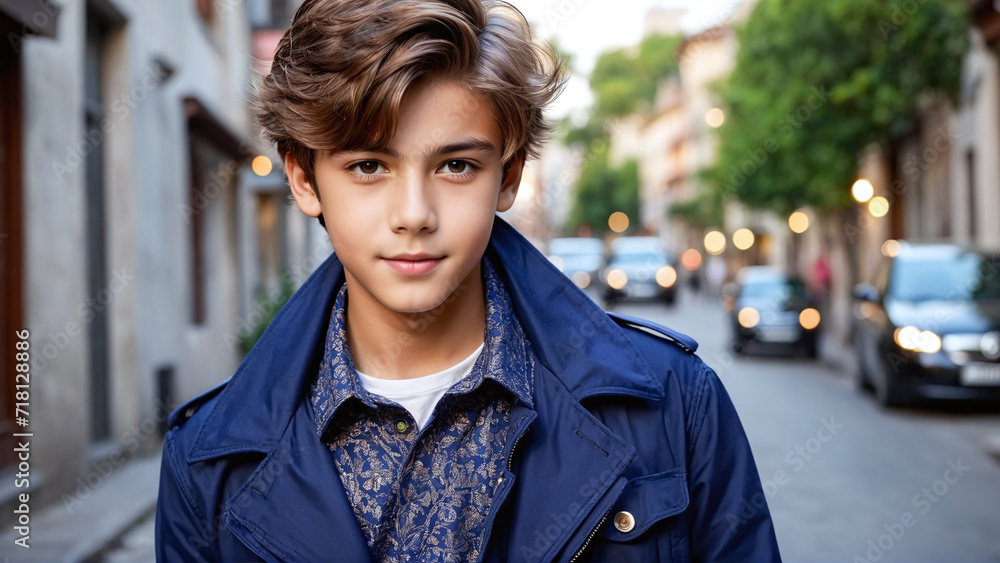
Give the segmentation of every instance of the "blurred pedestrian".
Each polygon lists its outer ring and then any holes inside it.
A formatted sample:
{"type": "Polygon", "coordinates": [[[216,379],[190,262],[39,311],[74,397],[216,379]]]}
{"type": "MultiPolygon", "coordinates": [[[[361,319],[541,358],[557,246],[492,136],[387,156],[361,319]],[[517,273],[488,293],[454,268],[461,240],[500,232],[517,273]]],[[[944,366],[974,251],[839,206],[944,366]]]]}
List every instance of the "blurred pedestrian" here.
{"type": "Polygon", "coordinates": [[[831,271],[828,259],[829,244],[824,244],[823,249],[813,264],[812,273],[812,291],[816,302],[820,304],[823,315],[828,311],[829,291],[831,280],[831,271]]]}
{"type": "Polygon", "coordinates": [[[711,293],[715,297],[721,297],[721,289],[727,278],[727,267],[724,258],[717,256],[710,256],[706,265],[706,276],[711,293]]]}

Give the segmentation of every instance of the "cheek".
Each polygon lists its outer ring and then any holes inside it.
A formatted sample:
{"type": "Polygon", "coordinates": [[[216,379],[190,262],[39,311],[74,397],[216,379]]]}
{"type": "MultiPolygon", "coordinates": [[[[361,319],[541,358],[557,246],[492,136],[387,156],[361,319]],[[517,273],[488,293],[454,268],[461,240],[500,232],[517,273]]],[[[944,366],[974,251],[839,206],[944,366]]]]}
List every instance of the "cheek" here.
{"type": "Polygon", "coordinates": [[[493,219],[496,213],[496,197],[487,196],[461,200],[456,199],[449,203],[449,209],[448,214],[451,219],[451,223],[455,231],[465,233],[471,244],[475,238],[480,238],[484,232],[488,234],[492,229],[493,219]]]}
{"type": "Polygon", "coordinates": [[[358,254],[359,249],[368,248],[371,243],[371,238],[368,234],[373,232],[373,227],[368,216],[371,215],[356,208],[351,208],[344,205],[328,205],[325,201],[323,210],[327,233],[335,250],[344,262],[352,262],[352,256],[358,254]],[[353,209],[353,213],[347,210],[353,209]]]}

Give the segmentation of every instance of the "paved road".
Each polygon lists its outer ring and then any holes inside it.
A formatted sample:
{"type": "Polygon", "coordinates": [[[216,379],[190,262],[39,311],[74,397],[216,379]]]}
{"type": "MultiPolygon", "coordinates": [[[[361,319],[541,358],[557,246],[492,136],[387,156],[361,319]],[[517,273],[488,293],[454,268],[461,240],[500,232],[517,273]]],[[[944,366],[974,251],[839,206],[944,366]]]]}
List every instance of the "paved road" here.
{"type": "Polygon", "coordinates": [[[986,437],[1000,435],[1000,413],[974,413],[940,409],[885,411],[870,396],[857,392],[848,376],[821,362],[772,356],[733,357],[727,353],[728,334],[724,313],[714,300],[685,299],[672,309],[658,304],[622,304],[615,309],[623,313],[643,316],[689,334],[700,342],[700,355],[717,370],[736,404],[751,442],[769,500],[783,557],[788,562],[1000,562],[1000,464],[980,447],[986,437]]]}

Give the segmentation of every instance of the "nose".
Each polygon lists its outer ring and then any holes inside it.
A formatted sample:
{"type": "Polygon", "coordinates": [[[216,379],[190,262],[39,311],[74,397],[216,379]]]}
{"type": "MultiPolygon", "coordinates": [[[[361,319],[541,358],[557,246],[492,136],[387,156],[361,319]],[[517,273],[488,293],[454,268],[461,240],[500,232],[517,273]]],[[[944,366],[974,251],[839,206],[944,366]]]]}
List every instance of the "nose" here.
{"type": "Polygon", "coordinates": [[[438,223],[432,191],[431,181],[419,174],[412,174],[402,179],[396,189],[389,191],[389,201],[386,202],[390,210],[388,215],[391,229],[398,233],[409,232],[413,234],[433,232],[437,229],[438,223]]]}

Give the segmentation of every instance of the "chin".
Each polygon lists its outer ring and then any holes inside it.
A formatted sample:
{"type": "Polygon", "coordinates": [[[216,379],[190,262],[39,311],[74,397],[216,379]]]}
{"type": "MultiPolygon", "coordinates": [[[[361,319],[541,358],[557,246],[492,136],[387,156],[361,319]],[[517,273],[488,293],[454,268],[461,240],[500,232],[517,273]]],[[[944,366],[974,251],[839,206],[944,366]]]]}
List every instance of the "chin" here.
{"type": "Polygon", "coordinates": [[[418,314],[427,313],[445,304],[449,296],[448,294],[438,295],[417,295],[405,296],[396,294],[380,300],[384,306],[391,310],[401,314],[418,314]]]}

